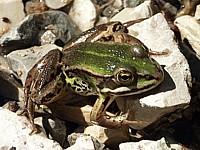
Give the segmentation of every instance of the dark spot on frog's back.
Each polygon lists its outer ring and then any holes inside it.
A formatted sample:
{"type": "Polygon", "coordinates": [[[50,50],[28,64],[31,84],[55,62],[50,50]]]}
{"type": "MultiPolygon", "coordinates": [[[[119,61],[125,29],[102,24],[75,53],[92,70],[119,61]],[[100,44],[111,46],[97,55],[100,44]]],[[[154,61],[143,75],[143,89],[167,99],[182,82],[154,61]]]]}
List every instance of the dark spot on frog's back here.
{"type": "Polygon", "coordinates": [[[81,88],[79,87],[77,87],[76,90],[77,92],[81,92],[81,88]]]}

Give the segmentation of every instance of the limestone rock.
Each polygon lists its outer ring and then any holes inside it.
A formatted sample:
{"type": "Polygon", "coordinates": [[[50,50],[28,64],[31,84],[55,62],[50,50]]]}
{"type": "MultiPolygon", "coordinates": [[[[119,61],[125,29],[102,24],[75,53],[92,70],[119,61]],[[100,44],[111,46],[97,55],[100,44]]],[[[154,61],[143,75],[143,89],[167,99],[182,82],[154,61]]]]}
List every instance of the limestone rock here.
{"type": "Polygon", "coordinates": [[[72,8],[70,10],[69,15],[70,17],[73,21],[81,30],[82,31],[88,30],[89,29],[93,27],[96,19],[96,11],[95,7],[91,1],[89,0],[74,0],[72,8]]]}
{"type": "Polygon", "coordinates": [[[196,20],[199,20],[200,18],[200,5],[197,5],[196,8],[195,16],[194,16],[196,20]]]}
{"type": "Polygon", "coordinates": [[[26,118],[25,116],[17,116],[17,114],[5,109],[0,108],[0,121],[1,119],[0,126],[0,138],[1,136],[0,145],[0,149],[9,149],[13,147],[13,148],[18,149],[28,150],[43,149],[51,149],[62,150],[62,149],[58,143],[54,141],[47,138],[44,134],[45,133],[35,134],[30,136],[29,134],[31,130],[31,126],[29,122],[26,118]]]}
{"type": "Polygon", "coordinates": [[[135,20],[142,18],[147,18],[151,17],[156,9],[152,9],[153,6],[152,6],[150,1],[145,1],[145,2],[141,4],[136,7],[132,8],[126,7],[128,8],[125,8],[112,18],[111,19],[110,21],[121,21],[123,23],[128,21],[135,20]]]}
{"type": "Polygon", "coordinates": [[[72,0],[45,0],[45,4],[50,8],[54,9],[58,9],[63,7],[70,3],[72,0]]]}
{"type": "Polygon", "coordinates": [[[168,143],[166,142],[164,138],[159,139],[161,140],[154,141],[148,140],[144,140],[137,142],[129,142],[120,144],[119,147],[120,150],[169,150],[174,149],[179,150],[183,150],[183,147],[182,146],[177,144],[173,144],[168,147],[168,143]]]}
{"type": "Polygon", "coordinates": [[[65,150],[106,150],[105,145],[99,142],[96,139],[89,135],[77,133],[74,133],[68,136],[68,140],[71,146],[65,150]]]}
{"type": "Polygon", "coordinates": [[[0,53],[7,54],[12,51],[15,50],[22,49],[37,45],[41,45],[41,37],[46,31],[50,30],[56,37],[57,41],[59,41],[61,46],[68,42],[71,38],[75,37],[80,34],[80,30],[71,22],[71,20],[68,15],[63,12],[59,11],[46,11],[46,12],[35,14],[29,15],[22,20],[18,25],[13,28],[8,32],[1,37],[0,40],[1,47],[0,48],[0,53]]]}
{"type": "Polygon", "coordinates": [[[181,38],[183,39],[187,39],[189,43],[192,47],[194,51],[195,51],[198,58],[200,59],[200,37],[199,39],[200,35],[200,25],[197,20],[193,17],[188,15],[184,15],[184,16],[179,17],[174,21],[176,26],[177,26],[181,34],[181,38]]]}
{"type": "Polygon", "coordinates": [[[48,8],[45,4],[44,1],[28,1],[27,3],[26,1],[25,7],[25,11],[27,15],[38,13],[42,13],[48,10],[48,8]]]}
{"type": "Polygon", "coordinates": [[[20,80],[18,80],[18,75],[13,71],[11,66],[10,65],[8,58],[5,56],[0,56],[0,88],[0,95],[1,95],[8,98],[15,99],[23,99],[23,95],[22,85],[20,80]]]}
{"type": "Polygon", "coordinates": [[[5,33],[13,26],[14,26],[20,22],[25,16],[23,2],[22,4],[22,0],[1,0],[0,3],[0,20],[1,18],[0,25],[0,37],[5,33]]]}
{"type": "Polygon", "coordinates": [[[88,134],[96,139],[101,143],[103,143],[108,147],[111,149],[117,149],[119,144],[123,142],[125,142],[129,141],[129,132],[127,127],[123,127],[118,129],[111,129],[103,127],[96,125],[92,125],[94,126],[89,126],[85,128],[84,133],[87,134],[88,134]]]}

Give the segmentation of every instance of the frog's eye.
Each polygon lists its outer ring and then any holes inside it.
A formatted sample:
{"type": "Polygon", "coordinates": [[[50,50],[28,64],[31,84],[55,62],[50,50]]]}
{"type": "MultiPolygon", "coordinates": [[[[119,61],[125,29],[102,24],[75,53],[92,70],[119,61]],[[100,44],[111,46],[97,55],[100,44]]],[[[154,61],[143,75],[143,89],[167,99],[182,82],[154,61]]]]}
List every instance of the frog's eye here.
{"type": "Polygon", "coordinates": [[[114,24],[113,27],[112,31],[114,32],[118,32],[118,31],[126,33],[128,33],[128,29],[124,26],[123,26],[121,22],[118,22],[114,24]]]}
{"type": "Polygon", "coordinates": [[[143,45],[133,45],[132,49],[132,53],[134,57],[144,58],[148,57],[148,49],[143,45]]]}
{"type": "Polygon", "coordinates": [[[128,70],[122,70],[118,71],[115,75],[115,78],[118,83],[122,84],[127,85],[133,82],[134,80],[134,76],[132,72],[128,70]]]}

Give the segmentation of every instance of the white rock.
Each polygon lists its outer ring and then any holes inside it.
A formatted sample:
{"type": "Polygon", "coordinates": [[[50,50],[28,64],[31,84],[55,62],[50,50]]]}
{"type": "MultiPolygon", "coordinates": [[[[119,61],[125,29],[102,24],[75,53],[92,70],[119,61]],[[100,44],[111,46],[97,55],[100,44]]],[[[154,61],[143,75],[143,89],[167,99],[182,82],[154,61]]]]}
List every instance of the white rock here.
{"type": "Polygon", "coordinates": [[[54,141],[47,138],[44,134],[45,133],[35,134],[30,136],[29,134],[31,130],[31,126],[29,122],[25,116],[18,116],[17,114],[10,111],[9,110],[0,108],[0,140],[0,149],[11,149],[9,148],[14,147],[18,150],[40,150],[45,149],[43,150],[51,149],[62,150],[62,149],[58,143],[54,141]]]}
{"type": "Polygon", "coordinates": [[[147,18],[151,16],[152,16],[151,6],[150,5],[150,1],[145,1],[145,2],[136,7],[132,8],[125,8],[117,14],[112,18],[111,19],[110,21],[121,21],[122,23],[132,20],[136,20],[142,18],[147,18]]]}
{"type": "Polygon", "coordinates": [[[75,144],[66,149],[67,150],[100,150],[102,149],[98,149],[96,148],[91,136],[87,135],[89,136],[84,135],[80,135],[76,140],[75,144]]]}
{"type": "Polygon", "coordinates": [[[25,82],[25,81],[28,71],[34,66],[37,61],[51,50],[56,49],[61,49],[59,50],[63,49],[53,44],[47,44],[42,46],[37,46],[22,50],[16,51],[14,51],[8,54],[7,57],[8,57],[12,68],[18,75],[22,81],[23,85],[25,82]]]}
{"type": "Polygon", "coordinates": [[[196,20],[199,20],[200,18],[200,5],[197,5],[196,8],[195,16],[194,16],[196,20]]]}
{"type": "Polygon", "coordinates": [[[184,15],[184,16],[179,17],[174,21],[176,26],[177,26],[181,34],[181,38],[183,39],[187,39],[190,44],[196,53],[198,58],[200,59],[200,25],[197,20],[193,17],[188,15],[184,15]]]}
{"type": "Polygon", "coordinates": [[[111,148],[112,146],[112,149],[116,149],[118,147],[119,143],[120,143],[124,142],[129,141],[129,136],[130,138],[128,128],[124,127],[126,128],[112,129],[111,129],[103,127],[96,125],[92,125],[94,126],[89,126],[85,128],[84,133],[89,135],[93,137],[99,141],[100,143],[104,143],[105,144],[109,147],[111,148]]]}
{"type": "Polygon", "coordinates": [[[96,19],[96,11],[95,7],[91,1],[89,0],[74,0],[73,5],[70,10],[69,15],[70,17],[79,28],[83,31],[87,30],[93,27],[96,19]]]}
{"type": "Polygon", "coordinates": [[[188,87],[188,83],[191,84],[191,76],[189,66],[185,58],[178,48],[178,46],[174,38],[174,33],[170,29],[163,15],[161,14],[157,14],[152,17],[142,22],[129,27],[130,34],[134,36],[143,42],[147,47],[153,51],[161,52],[168,51],[168,55],[152,56],[161,65],[165,66],[164,69],[168,73],[170,77],[165,76],[163,83],[160,88],[160,92],[157,94],[148,96],[141,99],[140,98],[140,102],[142,106],[146,105],[152,107],[157,107],[162,108],[184,104],[188,104],[190,101],[190,95],[188,87]],[[170,78],[175,85],[174,89],[172,84],[170,85],[170,78]]]}
{"type": "Polygon", "coordinates": [[[70,3],[72,0],[45,0],[45,4],[50,8],[54,9],[58,9],[63,7],[70,3]]]}
{"type": "Polygon", "coordinates": [[[11,27],[17,24],[18,23],[25,17],[24,8],[22,1],[23,0],[1,0],[0,3],[0,19],[4,17],[9,19],[10,21],[10,23],[7,23],[1,20],[0,21],[0,37],[4,32],[4,31],[8,30],[11,27]]]}
{"type": "Polygon", "coordinates": [[[0,86],[0,95],[2,95],[9,98],[16,99],[23,99],[24,92],[23,91],[20,84],[12,77],[15,75],[17,76],[15,72],[13,71],[7,58],[5,57],[7,56],[0,56],[0,85],[4,85],[2,86],[0,86]]]}
{"type": "Polygon", "coordinates": [[[123,143],[119,145],[120,150],[170,150],[175,148],[177,150],[182,150],[183,148],[183,147],[177,144],[176,144],[172,146],[168,147],[164,138],[159,139],[161,140],[154,141],[148,140],[144,140],[137,142],[131,142],[123,143]]]}

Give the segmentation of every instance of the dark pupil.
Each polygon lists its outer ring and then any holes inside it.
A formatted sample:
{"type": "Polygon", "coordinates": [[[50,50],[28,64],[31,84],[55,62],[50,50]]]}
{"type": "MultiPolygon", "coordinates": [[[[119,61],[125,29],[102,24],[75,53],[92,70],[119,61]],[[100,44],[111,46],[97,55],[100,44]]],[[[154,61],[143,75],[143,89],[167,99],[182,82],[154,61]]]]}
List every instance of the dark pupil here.
{"type": "Polygon", "coordinates": [[[113,30],[113,32],[119,31],[121,29],[121,25],[117,24],[118,25],[114,25],[113,30]]]}
{"type": "Polygon", "coordinates": [[[130,75],[128,74],[121,74],[120,77],[123,81],[126,81],[130,79],[130,75]]]}

